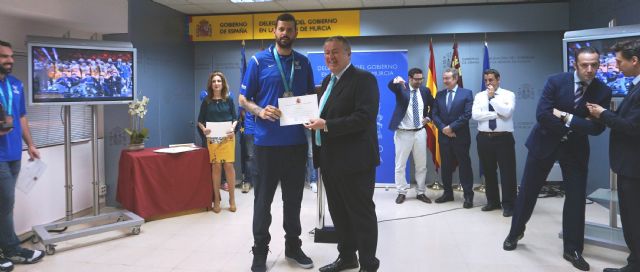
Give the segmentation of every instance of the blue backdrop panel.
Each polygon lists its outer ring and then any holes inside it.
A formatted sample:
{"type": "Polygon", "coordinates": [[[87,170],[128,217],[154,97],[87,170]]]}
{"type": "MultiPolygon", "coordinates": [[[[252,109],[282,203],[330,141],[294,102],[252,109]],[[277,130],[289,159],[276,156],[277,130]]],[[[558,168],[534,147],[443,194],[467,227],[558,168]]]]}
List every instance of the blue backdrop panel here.
{"type": "MultiPolygon", "coordinates": [[[[388,82],[392,79],[397,76],[407,77],[408,69],[407,50],[390,50],[388,51],[353,51],[351,58],[352,64],[361,69],[369,71],[377,78],[380,94],[380,105],[379,114],[377,120],[379,145],[381,164],[377,169],[376,178],[376,183],[394,183],[394,159],[395,153],[393,139],[393,132],[387,128],[395,106],[395,98],[387,86],[388,82]]],[[[325,64],[323,52],[309,52],[308,57],[312,66],[314,74],[314,81],[316,85],[320,85],[323,78],[330,74],[330,72],[325,64]]]]}

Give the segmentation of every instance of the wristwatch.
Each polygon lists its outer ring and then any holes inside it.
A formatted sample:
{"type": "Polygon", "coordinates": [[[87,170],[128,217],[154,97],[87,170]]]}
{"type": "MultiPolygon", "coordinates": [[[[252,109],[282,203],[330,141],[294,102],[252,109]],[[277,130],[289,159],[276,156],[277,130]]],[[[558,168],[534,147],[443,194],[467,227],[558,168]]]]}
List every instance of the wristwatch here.
{"type": "Polygon", "coordinates": [[[567,119],[568,113],[566,112],[562,112],[560,116],[560,119],[564,122],[566,122],[566,117],[567,119]]]}

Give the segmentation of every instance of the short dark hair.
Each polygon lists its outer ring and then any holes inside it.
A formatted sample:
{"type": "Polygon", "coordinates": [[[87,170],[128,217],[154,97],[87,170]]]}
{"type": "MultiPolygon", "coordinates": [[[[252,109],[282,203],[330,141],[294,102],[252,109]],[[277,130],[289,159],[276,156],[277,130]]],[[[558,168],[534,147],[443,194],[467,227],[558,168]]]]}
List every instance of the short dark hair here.
{"type": "Polygon", "coordinates": [[[487,69],[483,71],[483,75],[493,74],[495,78],[499,80],[500,78],[500,73],[495,69],[490,69],[492,68],[488,69],[487,69]]]}
{"type": "Polygon", "coordinates": [[[625,40],[627,41],[622,41],[617,43],[611,47],[611,51],[612,50],[617,53],[620,52],[622,57],[625,59],[629,60],[633,57],[636,56],[640,61],[640,40],[625,40]]]}
{"type": "Polygon", "coordinates": [[[326,43],[334,41],[340,41],[347,52],[349,54],[351,54],[351,46],[349,42],[345,37],[339,35],[337,36],[332,36],[326,39],[324,43],[326,44],[326,43]]]}
{"type": "Polygon", "coordinates": [[[409,77],[412,78],[416,74],[423,74],[423,71],[421,69],[417,68],[411,68],[408,73],[409,77]]]}
{"type": "Polygon", "coordinates": [[[275,22],[275,24],[274,28],[278,27],[277,26],[279,21],[288,22],[293,22],[294,26],[297,32],[297,23],[294,16],[288,13],[283,13],[278,16],[275,22]]]}
{"type": "Polygon", "coordinates": [[[0,41],[0,46],[2,46],[12,48],[11,44],[8,42],[1,40],[0,41]]]}
{"type": "Polygon", "coordinates": [[[584,53],[596,54],[600,55],[600,53],[596,48],[588,46],[584,47],[582,47],[575,51],[574,55],[576,63],[578,60],[579,55],[583,54],[584,53]]]}

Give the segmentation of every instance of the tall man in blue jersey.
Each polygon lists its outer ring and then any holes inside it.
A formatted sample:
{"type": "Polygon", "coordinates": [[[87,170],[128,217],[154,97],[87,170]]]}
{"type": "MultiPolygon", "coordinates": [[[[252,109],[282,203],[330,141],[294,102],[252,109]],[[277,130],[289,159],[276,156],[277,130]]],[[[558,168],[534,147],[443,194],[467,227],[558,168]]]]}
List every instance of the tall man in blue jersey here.
{"type": "Polygon", "coordinates": [[[283,201],[283,225],[285,232],[285,257],[304,268],[313,268],[313,262],[301,249],[301,239],[300,208],[303,194],[307,157],[307,143],[303,125],[281,126],[279,120],[281,113],[278,107],[278,98],[311,94],[314,90],[313,74],[307,57],[291,49],[298,33],[295,18],[289,14],[280,14],[276,20],[274,31],[276,43],[265,50],[254,55],[249,62],[241,88],[241,96],[239,100],[245,109],[255,115],[254,134],[256,157],[256,165],[259,176],[254,182],[254,197],[253,233],[254,238],[252,271],[266,271],[266,262],[270,237],[269,228],[272,218],[270,209],[279,180],[280,181],[283,201]]]}
{"type": "Polygon", "coordinates": [[[14,124],[12,129],[0,129],[0,248],[1,252],[0,259],[0,271],[12,271],[14,263],[25,264],[36,263],[44,257],[43,251],[20,248],[20,241],[17,236],[14,229],[13,213],[15,198],[15,189],[17,177],[20,170],[22,150],[22,138],[28,146],[27,151],[31,159],[39,159],[39,152],[33,143],[30,133],[26,115],[23,85],[21,81],[10,75],[13,67],[13,51],[9,43],[0,40],[0,101],[4,110],[5,117],[3,121],[14,124]]]}

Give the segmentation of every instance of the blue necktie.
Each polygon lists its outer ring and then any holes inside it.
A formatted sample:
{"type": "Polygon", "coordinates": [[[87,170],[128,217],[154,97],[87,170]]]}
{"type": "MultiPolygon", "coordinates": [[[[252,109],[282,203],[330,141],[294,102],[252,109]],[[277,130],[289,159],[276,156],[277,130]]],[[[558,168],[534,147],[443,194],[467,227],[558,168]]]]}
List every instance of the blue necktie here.
{"type": "MultiPolygon", "coordinates": [[[[493,132],[497,127],[497,123],[496,119],[491,119],[493,120],[489,120],[489,127],[493,132]]],[[[494,112],[495,110],[491,104],[490,101],[489,103],[489,111],[494,112]]],[[[493,97],[492,96],[489,100],[493,99],[493,97]]]]}
{"type": "Polygon", "coordinates": [[[447,98],[447,102],[446,105],[447,111],[450,111],[451,106],[453,98],[453,90],[448,90],[447,98]]]}
{"type": "Polygon", "coordinates": [[[418,91],[417,90],[413,90],[412,93],[412,102],[413,120],[413,124],[415,128],[420,128],[420,121],[419,106],[417,94],[418,91]]]}
{"type": "MultiPolygon", "coordinates": [[[[335,75],[332,75],[331,78],[324,95],[321,99],[319,107],[319,114],[321,113],[324,107],[327,100],[330,95],[336,79],[335,75]]],[[[321,136],[320,129],[316,129],[315,134],[315,142],[317,146],[321,146],[321,136]]]]}

